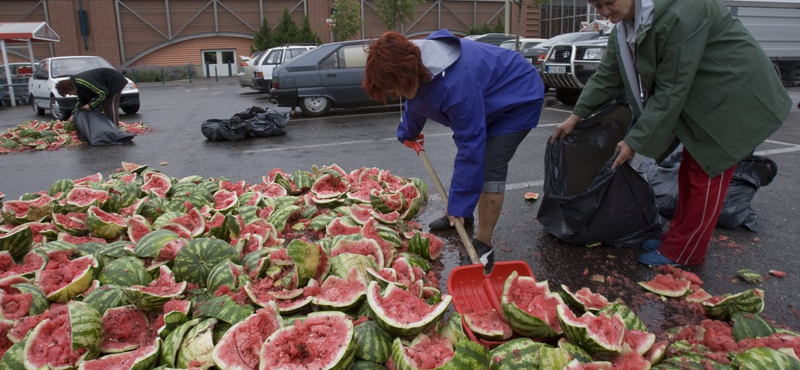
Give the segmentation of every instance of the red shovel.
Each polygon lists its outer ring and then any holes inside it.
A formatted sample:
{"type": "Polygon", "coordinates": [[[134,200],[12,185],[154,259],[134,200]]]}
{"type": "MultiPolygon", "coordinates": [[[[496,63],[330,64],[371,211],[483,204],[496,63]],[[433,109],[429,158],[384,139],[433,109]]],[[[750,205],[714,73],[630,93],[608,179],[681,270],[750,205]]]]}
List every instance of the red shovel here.
{"type": "MultiPolygon", "coordinates": [[[[510,274],[515,271],[521,276],[534,276],[528,264],[523,261],[508,261],[496,262],[492,270],[488,275],[484,275],[484,266],[482,265],[460,218],[456,218],[455,225],[462,242],[473,265],[455,267],[450,273],[447,280],[447,289],[452,298],[456,311],[463,316],[468,313],[495,310],[498,314],[502,314],[500,300],[505,282],[510,274]]],[[[424,142],[424,135],[420,134],[414,141],[405,141],[404,145],[415,150],[421,159],[441,198],[446,209],[448,202],[448,195],[431,164],[423,148],[424,142]]],[[[503,341],[491,341],[478,338],[464,322],[462,326],[470,339],[490,349],[505,342],[503,341]]]]}

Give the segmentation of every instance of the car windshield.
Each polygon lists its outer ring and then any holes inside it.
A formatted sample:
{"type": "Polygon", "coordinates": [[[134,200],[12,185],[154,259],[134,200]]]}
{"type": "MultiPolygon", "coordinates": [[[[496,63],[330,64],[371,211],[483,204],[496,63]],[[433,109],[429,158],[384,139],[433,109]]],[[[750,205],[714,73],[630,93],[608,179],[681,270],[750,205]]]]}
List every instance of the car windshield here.
{"type": "Polygon", "coordinates": [[[51,73],[53,78],[64,77],[80,73],[89,70],[99,68],[114,68],[112,65],[103,59],[99,58],[69,58],[67,59],[56,59],[51,61],[51,73]]]}
{"type": "Polygon", "coordinates": [[[500,44],[500,47],[505,49],[514,50],[515,48],[515,41],[505,41],[500,44]]]}

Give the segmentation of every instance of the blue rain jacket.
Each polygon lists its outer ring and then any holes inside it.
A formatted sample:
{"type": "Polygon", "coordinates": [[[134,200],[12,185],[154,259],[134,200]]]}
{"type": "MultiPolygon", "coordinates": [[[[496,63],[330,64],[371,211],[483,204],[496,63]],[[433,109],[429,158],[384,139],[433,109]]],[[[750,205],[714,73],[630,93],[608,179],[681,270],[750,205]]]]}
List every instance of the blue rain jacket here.
{"type": "Polygon", "coordinates": [[[424,40],[415,40],[421,50],[422,61],[433,77],[431,81],[420,85],[415,97],[405,102],[404,111],[398,130],[398,141],[412,140],[421,133],[427,119],[438,122],[452,129],[454,141],[458,151],[455,159],[449,194],[448,215],[471,218],[482,191],[484,170],[486,138],[527,130],[537,126],[541,111],[544,94],[543,83],[538,73],[531,63],[516,51],[456,37],[447,30],[443,29],[430,35],[424,40]]]}

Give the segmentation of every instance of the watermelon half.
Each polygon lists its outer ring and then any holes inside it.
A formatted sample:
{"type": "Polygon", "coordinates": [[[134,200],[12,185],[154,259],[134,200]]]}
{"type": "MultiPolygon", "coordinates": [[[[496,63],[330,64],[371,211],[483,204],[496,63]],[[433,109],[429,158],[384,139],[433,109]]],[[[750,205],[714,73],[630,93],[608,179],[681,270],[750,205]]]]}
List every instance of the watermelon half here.
{"type": "Polygon", "coordinates": [[[569,339],[588,352],[596,356],[608,356],[618,354],[622,351],[623,342],[626,331],[626,326],[622,319],[619,315],[607,316],[601,313],[597,316],[589,312],[580,317],[576,317],[574,313],[567,306],[562,304],[557,307],[558,318],[565,335],[569,339]]]}
{"type": "Polygon", "coordinates": [[[282,319],[275,304],[271,303],[229,329],[216,345],[211,355],[214,362],[218,368],[229,370],[253,370],[259,368],[259,353],[264,342],[269,336],[281,327],[282,319]]]}
{"type": "Polygon", "coordinates": [[[671,274],[658,274],[652,280],[645,282],[639,282],[638,284],[647,290],[656,294],[667,297],[682,297],[688,292],[691,286],[691,282],[688,280],[680,278],[676,278],[671,274]]]}
{"type": "Polygon", "coordinates": [[[138,308],[145,311],[161,310],[165,303],[171,300],[176,299],[183,293],[187,285],[186,281],[177,283],[171,270],[166,266],[159,266],[159,278],[150,282],[149,286],[135,285],[122,289],[129,302],[138,308]]]}
{"type": "Polygon", "coordinates": [[[505,283],[501,300],[502,315],[515,332],[521,335],[538,339],[552,338],[563,333],[559,324],[556,308],[564,303],[558,294],[550,292],[548,283],[545,281],[536,283],[533,277],[521,276],[515,271],[510,274],[505,283]]]}
{"type": "Polygon", "coordinates": [[[377,321],[387,330],[396,335],[405,336],[417,335],[440,320],[449,307],[452,297],[443,293],[441,302],[431,306],[421,298],[390,283],[382,294],[379,283],[372,281],[367,289],[367,302],[374,313],[377,321]]]}
{"type": "Polygon", "coordinates": [[[96,259],[90,255],[78,258],[73,260],[69,260],[69,253],[51,253],[49,261],[44,270],[41,270],[36,273],[35,284],[41,288],[49,300],[55,302],[65,302],[86,291],[90,286],[93,279],[94,270],[98,267],[98,263],[96,259]]]}
{"type": "Polygon", "coordinates": [[[63,305],[50,311],[48,318],[41,321],[29,335],[25,343],[24,352],[24,361],[26,369],[55,368],[66,368],[73,367],[88,355],[95,354],[103,336],[102,318],[98,311],[88,304],[71,300],[67,305],[63,305]]]}
{"type": "Polygon", "coordinates": [[[133,351],[108,355],[102,357],[94,360],[82,362],[78,368],[78,370],[137,370],[144,370],[151,369],[156,363],[160,350],[160,339],[156,338],[152,342],[133,351]]]}
{"type": "Polygon", "coordinates": [[[348,369],[355,358],[355,349],[356,345],[353,340],[353,322],[342,312],[315,312],[310,314],[303,320],[296,320],[293,325],[280,328],[267,338],[260,350],[260,370],[279,369],[348,369]]]}
{"type": "Polygon", "coordinates": [[[105,311],[102,318],[103,322],[103,340],[99,348],[102,353],[116,353],[130,351],[139,347],[143,338],[147,331],[142,329],[148,327],[148,319],[145,313],[141,311],[134,306],[130,305],[112,308],[105,311]]]}

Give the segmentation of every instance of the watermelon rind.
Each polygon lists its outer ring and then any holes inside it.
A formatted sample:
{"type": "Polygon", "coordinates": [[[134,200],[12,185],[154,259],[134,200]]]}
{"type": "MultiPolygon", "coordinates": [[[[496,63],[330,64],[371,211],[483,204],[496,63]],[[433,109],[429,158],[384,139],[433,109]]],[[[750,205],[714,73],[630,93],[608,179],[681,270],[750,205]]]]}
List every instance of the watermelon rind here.
{"type": "MultiPolygon", "coordinates": [[[[460,340],[468,338],[463,328],[463,319],[461,315],[455,310],[448,318],[439,330],[439,334],[440,336],[449,340],[453,346],[457,345],[460,340]]],[[[366,305],[367,309],[370,306],[366,305]]]]}
{"type": "Polygon", "coordinates": [[[510,338],[513,333],[511,327],[505,323],[499,313],[496,313],[493,308],[492,311],[499,321],[496,326],[488,327],[476,321],[477,317],[469,312],[464,315],[464,322],[471,331],[480,337],[491,340],[504,340],[510,338]]]}
{"type": "Polygon", "coordinates": [[[646,324],[640,319],[636,313],[627,306],[621,303],[614,302],[601,309],[598,313],[603,313],[610,316],[617,314],[621,317],[626,326],[626,329],[633,330],[648,331],[646,324]]]}
{"type": "Polygon", "coordinates": [[[178,368],[189,368],[189,364],[192,363],[194,367],[206,368],[213,365],[211,354],[214,348],[213,335],[213,330],[218,321],[217,319],[210,318],[201,322],[192,328],[187,332],[179,349],[176,363],[178,368]]]}
{"type": "Polygon", "coordinates": [[[321,253],[326,253],[318,245],[306,242],[299,239],[294,239],[286,246],[287,253],[294,263],[297,269],[298,283],[299,286],[303,286],[307,284],[308,280],[312,278],[315,274],[322,258],[321,253]]]}
{"type": "Polygon", "coordinates": [[[529,338],[518,338],[506,342],[496,347],[490,351],[490,355],[491,361],[489,367],[490,370],[532,369],[539,369],[540,355],[539,347],[546,346],[550,346],[540,342],[535,342],[529,338]]]}
{"type": "Polygon", "coordinates": [[[357,306],[362,300],[366,293],[367,283],[354,267],[345,279],[332,275],[327,277],[320,287],[323,292],[329,287],[339,283],[353,284],[357,283],[362,287],[354,292],[350,299],[333,300],[323,297],[321,293],[313,297],[312,304],[318,307],[322,310],[346,311],[357,306]]]}
{"type": "Polygon", "coordinates": [[[211,270],[219,263],[227,259],[238,263],[239,257],[237,251],[226,242],[218,239],[202,238],[190,240],[179,252],[175,259],[173,269],[177,280],[190,282],[198,285],[202,287],[206,284],[207,278],[211,270]]]}
{"type": "Polygon", "coordinates": [[[363,360],[354,361],[349,370],[387,370],[387,368],[381,364],[363,360]]]}
{"type": "Polygon", "coordinates": [[[319,198],[323,199],[332,198],[336,198],[344,194],[349,190],[349,186],[343,177],[330,174],[324,174],[316,179],[311,188],[311,192],[319,198]],[[339,189],[335,189],[325,190],[321,188],[328,183],[332,183],[339,187],[339,189]]]}
{"type": "Polygon", "coordinates": [[[638,282],[638,285],[651,292],[665,297],[680,297],[684,296],[688,292],[691,287],[691,281],[684,279],[673,279],[681,283],[678,287],[671,289],[661,287],[654,281],[660,277],[664,275],[657,275],[653,280],[645,282],[638,282]]]}
{"type": "Polygon", "coordinates": [[[106,212],[95,206],[90,206],[86,213],[86,224],[87,228],[91,234],[108,240],[116,239],[118,237],[126,233],[128,227],[124,220],[120,223],[110,222],[103,221],[98,215],[106,212]]]}
{"type": "Polygon", "coordinates": [[[21,341],[13,344],[2,356],[0,360],[0,370],[20,370],[25,369],[24,352],[26,340],[21,341]]]}
{"type": "MultiPolygon", "coordinates": [[[[251,368],[237,364],[228,364],[224,358],[223,352],[227,346],[229,351],[233,350],[238,352],[241,348],[236,348],[236,335],[241,328],[247,327],[253,325],[259,325],[253,322],[263,318],[259,315],[255,313],[248,317],[240,321],[227,330],[224,336],[216,344],[211,354],[212,362],[221,370],[252,370],[251,368]]],[[[273,303],[263,309],[263,310],[273,316],[273,323],[275,328],[280,328],[282,324],[282,319],[279,313],[276,305],[273,303]]],[[[268,336],[273,333],[264,333],[268,336]]]]}
{"type": "Polygon", "coordinates": [[[430,240],[436,236],[430,235],[426,237],[420,232],[416,232],[413,237],[409,240],[408,245],[408,249],[409,251],[429,260],[434,260],[438,259],[441,253],[441,249],[435,253],[431,254],[430,244],[434,241],[430,240]]]}
{"type": "Polygon", "coordinates": [[[344,253],[331,258],[330,269],[330,273],[341,278],[345,279],[352,268],[357,269],[359,273],[365,281],[369,281],[370,279],[367,269],[370,268],[377,270],[378,266],[374,259],[375,258],[351,253],[344,253]]]}
{"type": "Polygon", "coordinates": [[[28,316],[35,316],[40,314],[44,312],[49,308],[50,304],[46,296],[42,290],[37,286],[32,284],[26,283],[13,284],[12,287],[18,290],[22,293],[28,293],[32,295],[32,302],[30,307],[28,311],[28,316]]]}
{"type": "Polygon", "coordinates": [[[560,348],[556,348],[549,346],[539,346],[539,369],[563,369],[571,360],[571,356],[567,350],[560,348]]]}
{"type": "Polygon", "coordinates": [[[92,350],[98,349],[103,337],[102,315],[92,306],[86,303],[74,301],[70,301],[68,304],[71,327],[72,327],[72,348],[86,348],[92,350]]]}
{"type": "Polygon", "coordinates": [[[141,259],[134,257],[123,257],[114,260],[104,266],[98,278],[101,284],[106,285],[114,285],[124,287],[136,285],[148,285],[152,280],[152,278],[146,269],[141,259]]]}
{"type": "MultiPolygon", "coordinates": [[[[110,341],[108,337],[109,333],[104,333],[104,339],[98,349],[99,349],[101,353],[115,353],[131,351],[139,347],[140,343],[138,341],[128,338],[128,342],[116,342],[110,341]]],[[[146,325],[147,323],[147,317],[140,311],[136,307],[131,305],[112,308],[107,310],[102,315],[104,326],[105,329],[108,320],[112,320],[114,319],[110,316],[118,313],[122,314],[129,313],[140,314],[144,319],[146,325]]],[[[141,328],[134,327],[134,331],[141,328]]]]}
{"type": "Polygon", "coordinates": [[[379,296],[385,298],[394,294],[402,293],[408,295],[406,291],[394,285],[389,285],[385,290],[383,294],[380,293],[380,287],[377,282],[372,281],[367,289],[367,300],[370,307],[374,313],[377,321],[387,330],[391,333],[402,336],[415,336],[440,320],[449,307],[452,299],[450,295],[442,294],[442,301],[432,307],[431,311],[425,316],[415,322],[403,323],[392,317],[381,307],[378,301],[379,296]]]}
{"type": "Polygon", "coordinates": [[[138,256],[143,258],[148,257],[153,258],[157,257],[162,247],[172,240],[180,238],[177,234],[171,231],[162,229],[160,230],[155,230],[149,233],[140,239],[139,240],[134,248],[134,253],[138,256]]]}
{"type": "Polygon", "coordinates": [[[730,316],[733,322],[732,335],[737,342],[743,339],[749,339],[767,337],[776,333],[775,328],[757,314],[743,313],[741,312],[737,312],[730,316]]]}
{"type": "Polygon", "coordinates": [[[603,307],[587,307],[583,301],[577,294],[577,292],[572,292],[568,286],[561,284],[562,293],[562,297],[565,303],[580,310],[580,312],[584,312],[588,311],[593,313],[597,313],[603,307]]]}
{"type": "Polygon", "coordinates": [[[24,224],[16,227],[9,232],[0,236],[0,250],[7,251],[10,253],[15,260],[20,260],[29,252],[33,243],[33,234],[28,224],[24,224]]]}
{"type": "MultiPolygon", "coordinates": [[[[61,303],[66,302],[87,290],[91,284],[94,276],[94,272],[98,265],[97,260],[92,256],[85,256],[71,261],[74,262],[83,259],[90,260],[90,264],[81,272],[77,273],[71,282],[61,288],[47,294],[47,298],[52,302],[56,302],[61,303]]],[[[40,276],[38,270],[34,284],[40,286],[38,283],[40,276]]]]}
{"type": "MultiPolygon", "coordinates": [[[[469,340],[461,340],[455,347],[453,357],[446,363],[436,368],[442,370],[480,369],[488,369],[490,362],[489,352],[481,345],[469,340]]],[[[404,346],[400,338],[395,338],[392,344],[392,357],[396,370],[419,370],[410,365],[405,353],[404,346]]]]}
{"type": "MultiPolygon", "coordinates": [[[[223,296],[214,297],[198,304],[193,317],[201,317],[214,318],[232,325],[236,325],[252,315],[254,311],[253,307],[249,305],[239,305],[228,296],[222,295],[223,296]]],[[[270,308],[274,303],[269,302],[264,307],[270,308]]]]}
{"type": "Polygon", "coordinates": [[[169,367],[175,367],[178,354],[187,332],[200,323],[203,319],[196,318],[184,323],[170,333],[164,341],[161,347],[160,359],[160,363],[169,367]]]}
{"type": "Polygon", "coordinates": [[[375,321],[369,320],[355,326],[354,331],[354,339],[357,345],[355,356],[363,360],[382,364],[387,362],[391,355],[392,336],[375,321]]]}
{"type": "MultiPolygon", "coordinates": [[[[534,279],[531,277],[521,276],[515,271],[509,275],[504,284],[503,293],[501,300],[501,304],[502,316],[515,332],[521,335],[537,339],[546,339],[556,337],[562,333],[560,328],[557,330],[552,327],[543,319],[520,308],[508,298],[511,293],[512,286],[517,279],[534,279]]],[[[550,292],[547,281],[535,282],[537,288],[543,289],[546,296],[557,300],[559,305],[563,305],[563,301],[560,295],[550,292]]]]}
{"type": "Polygon", "coordinates": [[[800,369],[800,360],[772,348],[760,347],[749,349],[736,355],[731,364],[742,370],[761,370],[763,369],[778,370],[800,369]]]}
{"type": "Polygon", "coordinates": [[[700,303],[709,317],[720,320],[728,320],[734,313],[739,312],[757,314],[761,313],[764,308],[764,291],[760,289],[750,289],[742,292],[730,295],[724,295],[723,299],[717,302],[713,303],[708,300],[700,303]]]}
{"type": "MultiPolygon", "coordinates": [[[[574,321],[569,317],[572,313],[567,311],[570,309],[565,305],[559,305],[557,308],[559,322],[566,337],[591,354],[597,356],[609,356],[621,353],[625,333],[626,329],[624,323],[619,315],[608,317],[603,314],[600,314],[612,321],[618,321],[620,332],[616,341],[610,342],[596,333],[590,331],[587,325],[579,321],[574,321]]],[[[586,312],[582,317],[590,316],[595,317],[594,313],[586,312]]]]}
{"type": "MultiPolygon", "coordinates": [[[[341,254],[352,253],[353,248],[367,248],[366,254],[360,254],[372,258],[377,266],[381,267],[385,265],[384,255],[379,244],[375,240],[369,239],[354,240],[342,239],[338,239],[330,250],[332,256],[335,257],[341,254]]],[[[353,253],[357,255],[361,253],[353,253]]]]}
{"type": "MultiPolygon", "coordinates": [[[[353,333],[354,329],[351,320],[342,312],[329,311],[311,312],[303,321],[304,323],[309,321],[318,319],[323,320],[328,319],[341,321],[345,326],[347,331],[344,335],[344,343],[329,343],[334,350],[331,356],[331,362],[327,364],[322,364],[319,370],[348,370],[350,366],[355,358],[355,344],[353,340],[353,333]]],[[[288,325],[277,330],[266,339],[259,354],[260,362],[259,370],[271,370],[270,365],[266,349],[270,348],[274,343],[279,343],[284,335],[288,335],[297,330],[296,325],[288,325]]]]}
{"type": "Polygon", "coordinates": [[[242,266],[235,264],[229,260],[225,260],[216,265],[209,273],[207,280],[206,286],[209,292],[215,292],[222,286],[228,286],[231,290],[235,290],[238,285],[237,276],[241,276],[244,275],[244,270],[242,266]]]}
{"type": "Polygon", "coordinates": [[[97,369],[108,369],[123,361],[127,365],[126,370],[149,370],[156,364],[160,350],[160,339],[156,338],[153,342],[132,352],[117,353],[104,356],[98,359],[83,362],[79,365],[78,370],[97,369]],[[136,357],[132,360],[129,358],[135,355],[136,357]]]}
{"type": "Polygon", "coordinates": [[[84,297],[83,302],[91,305],[102,314],[107,310],[111,308],[123,306],[128,304],[127,300],[121,288],[113,285],[103,285],[93,290],[84,297]]]}
{"type": "Polygon", "coordinates": [[[577,359],[583,363],[590,362],[593,360],[592,356],[579,346],[562,337],[557,343],[558,347],[567,351],[573,359],[577,359]]]}

